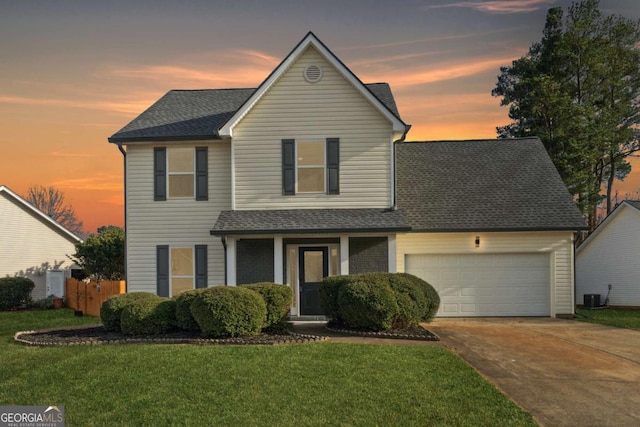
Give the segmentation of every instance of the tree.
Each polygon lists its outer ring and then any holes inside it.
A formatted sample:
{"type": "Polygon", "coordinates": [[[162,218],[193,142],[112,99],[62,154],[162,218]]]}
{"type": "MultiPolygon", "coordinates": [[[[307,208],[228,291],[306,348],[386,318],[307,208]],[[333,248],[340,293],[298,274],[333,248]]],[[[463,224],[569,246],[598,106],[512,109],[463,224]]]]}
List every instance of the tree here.
{"type": "Polygon", "coordinates": [[[55,221],[73,233],[79,235],[83,235],[83,222],[78,220],[76,216],[75,211],[72,205],[66,203],[64,193],[53,187],[46,187],[39,185],[29,187],[26,200],[55,221]]]}
{"type": "Polygon", "coordinates": [[[631,170],[626,158],[640,149],[640,141],[636,126],[640,123],[639,103],[640,97],[640,21],[633,21],[620,16],[605,16],[599,9],[598,0],[585,0],[571,5],[565,18],[562,8],[556,7],[548,11],[541,41],[533,44],[525,56],[514,61],[511,67],[503,67],[491,95],[502,97],[501,105],[509,107],[509,116],[514,122],[497,129],[499,137],[539,136],[569,190],[576,198],[579,208],[588,219],[591,229],[597,225],[597,207],[604,197],[607,201],[607,211],[611,210],[612,189],[615,179],[623,180],[631,170]],[[604,182],[606,189],[606,196],[600,194],[604,182]]]}
{"type": "Polygon", "coordinates": [[[83,268],[90,277],[97,280],[123,280],[125,275],[124,267],[125,251],[125,241],[124,230],[119,227],[110,225],[98,228],[96,235],[92,234],[85,241],[75,244],[76,253],[70,257],[73,261],[83,268]]]}

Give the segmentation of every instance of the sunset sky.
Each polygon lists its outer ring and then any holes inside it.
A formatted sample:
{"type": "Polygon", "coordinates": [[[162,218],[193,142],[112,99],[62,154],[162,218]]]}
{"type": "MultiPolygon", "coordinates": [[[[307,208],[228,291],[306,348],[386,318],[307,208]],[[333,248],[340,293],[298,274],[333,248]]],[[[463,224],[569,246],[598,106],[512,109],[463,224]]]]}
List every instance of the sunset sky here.
{"type": "MultiPolygon", "coordinates": [[[[500,67],[525,54],[530,45],[541,38],[547,8],[559,5],[566,7],[571,1],[537,0],[490,1],[462,0],[324,0],[144,1],[42,1],[21,0],[0,2],[0,182],[23,196],[30,185],[50,185],[62,190],[89,232],[104,224],[123,225],[123,159],[117,148],[106,140],[170,89],[191,89],[256,87],[309,30],[315,33],[364,83],[389,82],[404,121],[413,125],[407,140],[471,139],[496,137],[495,127],[509,122],[506,108],[490,95],[500,67]]],[[[639,0],[601,0],[601,10],[640,19],[639,0]]],[[[640,190],[640,162],[636,159],[633,174],[615,187],[621,194],[640,190]]]]}

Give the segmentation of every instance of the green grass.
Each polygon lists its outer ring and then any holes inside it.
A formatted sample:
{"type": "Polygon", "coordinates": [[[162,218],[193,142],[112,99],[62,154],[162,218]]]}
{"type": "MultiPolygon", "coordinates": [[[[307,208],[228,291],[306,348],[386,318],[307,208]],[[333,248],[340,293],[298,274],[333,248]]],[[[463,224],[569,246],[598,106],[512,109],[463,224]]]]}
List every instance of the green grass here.
{"type": "Polygon", "coordinates": [[[89,318],[74,318],[71,310],[39,312],[0,313],[0,405],[65,405],[66,426],[142,425],[335,426],[400,425],[404,426],[447,425],[453,426],[478,425],[523,426],[536,425],[531,416],[520,409],[457,357],[441,347],[321,343],[305,345],[265,346],[131,345],[79,346],[52,348],[27,347],[11,342],[15,331],[91,322],[89,318]]]}
{"type": "Polygon", "coordinates": [[[576,310],[577,315],[576,320],[592,323],[595,323],[622,328],[635,329],[640,330],[640,310],[636,309],[602,309],[592,310],[580,308],[576,310]]]}

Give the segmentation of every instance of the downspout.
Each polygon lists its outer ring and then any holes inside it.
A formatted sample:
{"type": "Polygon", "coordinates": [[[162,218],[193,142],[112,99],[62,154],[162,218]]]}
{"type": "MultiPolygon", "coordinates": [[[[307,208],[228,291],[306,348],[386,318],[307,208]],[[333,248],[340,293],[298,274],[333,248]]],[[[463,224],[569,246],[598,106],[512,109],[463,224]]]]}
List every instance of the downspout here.
{"type": "Polygon", "coordinates": [[[393,211],[397,210],[397,173],[396,150],[396,144],[399,143],[404,142],[407,134],[411,128],[411,125],[405,125],[405,130],[400,138],[392,142],[392,159],[393,181],[392,203],[389,210],[393,211]]]}
{"type": "Polygon", "coordinates": [[[127,268],[127,250],[128,244],[127,221],[127,170],[126,153],[121,142],[116,143],[119,150],[123,156],[124,185],[124,231],[125,237],[124,260],[124,271],[125,289],[125,293],[128,293],[127,268]]]}
{"type": "Polygon", "coordinates": [[[226,287],[228,285],[227,272],[227,249],[226,238],[227,237],[223,236],[221,238],[221,242],[223,247],[224,257],[224,283],[226,287]]]}

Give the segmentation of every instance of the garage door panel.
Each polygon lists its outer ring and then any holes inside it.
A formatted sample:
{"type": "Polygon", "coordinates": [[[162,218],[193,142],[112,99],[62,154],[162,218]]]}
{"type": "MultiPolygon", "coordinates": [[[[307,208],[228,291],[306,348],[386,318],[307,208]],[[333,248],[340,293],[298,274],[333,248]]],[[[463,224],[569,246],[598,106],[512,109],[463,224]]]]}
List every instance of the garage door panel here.
{"type": "Polygon", "coordinates": [[[438,292],[441,298],[441,306],[437,316],[548,316],[550,312],[549,306],[550,278],[549,254],[471,254],[405,255],[406,271],[422,278],[431,284],[438,292]]]}

